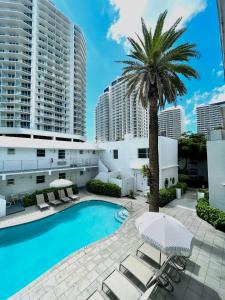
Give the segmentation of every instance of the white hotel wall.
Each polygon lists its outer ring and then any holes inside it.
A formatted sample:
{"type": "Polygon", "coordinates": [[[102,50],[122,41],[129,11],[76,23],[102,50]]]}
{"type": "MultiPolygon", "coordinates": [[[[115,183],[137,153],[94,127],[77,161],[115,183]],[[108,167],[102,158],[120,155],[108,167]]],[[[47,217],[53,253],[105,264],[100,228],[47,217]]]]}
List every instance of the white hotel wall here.
{"type": "Polygon", "coordinates": [[[225,211],[225,140],[218,140],[216,141],[208,141],[207,144],[207,150],[208,172],[209,194],[209,199],[210,203],[212,206],[220,209],[225,211]]]}
{"type": "MultiPolygon", "coordinates": [[[[123,141],[112,142],[108,142],[100,143],[99,146],[100,148],[106,150],[101,152],[100,157],[107,167],[112,171],[121,171],[124,176],[128,177],[135,176],[136,180],[136,185],[141,187],[137,189],[143,190],[147,188],[147,180],[140,175],[140,170],[135,170],[133,166],[138,165],[144,165],[149,161],[146,159],[138,159],[138,148],[148,148],[148,138],[132,138],[130,139],[126,139],[123,141]],[[113,159],[113,152],[114,148],[118,150],[118,159],[113,159]]],[[[169,180],[169,185],[172,185],[171,179],[174,177],[176,183],[178,179],[177,141],[177,140],[159,136],[159,156],[160,178],[160,188],[164,187],[164,182],[167,177],[169,180]]]]}
{"type": "Polygon", "coordinates": [[[11,195],[11,194],[15,194],[27,192],[34,192],[32,191],[48,188],[51,181],[59,178],[59,173],[66,173],[66,179],[70,180],[74,183],[78,185],[78,187],[82,187],[86,185],[86,182],[90,179],[94,178],[97,174],[97,168],[90,169],[86,168],[82,175],[80,175],[80,170],[60,171],[54,172],[50,175],[46,172],[28,174],[24,174],[9,176],[7,176],[7,179],[14,178],[15,184],[11,185],[7,185],[7,180],[0,180],[0,193],[7,197],[11,195]],[[36,177],[41,175],[45,175],[45,183],[41,183],[37,184],[36,181],[36,177]]]}

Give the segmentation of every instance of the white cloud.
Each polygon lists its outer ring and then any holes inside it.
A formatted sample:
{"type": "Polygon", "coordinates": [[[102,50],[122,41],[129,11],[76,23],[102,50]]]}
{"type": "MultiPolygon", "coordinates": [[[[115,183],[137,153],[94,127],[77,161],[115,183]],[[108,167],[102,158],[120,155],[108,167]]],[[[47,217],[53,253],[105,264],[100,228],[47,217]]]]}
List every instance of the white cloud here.
{"type": "Polygon", "coordinates": [[[209,103],[214,103],[221,102],[225,101],[225,85],[223,85],[223,86],[215,88],[216,89],[212,89],[214,90],[212,91],[209,103]]]}
{"type": "Polygon", "coordinates": [[[186,102],[188,105],[192,103],[192,99],[188,99],[187,101],[186,99],[186,102]]]}
{"type": "Polygon", "coordinates": [[[118,15],[115,19],[109,28],[107,36],[114,40],[118,43],[122,43],[126,47],[127,45],[125,39],[126,37],[130,36],[134,37],[134,33],[141,33],[141,24],[140,20],[142,16],[145,20],[145,21],[148,26],[154,27],[155,24],[160,13],[166,9],[168,10],[168,14],[165,26],[167,28],[173,24],[177,18],[181,16],[183,17],[181,25],[182,26],[192,19],[195,15],[204,10],[206,6],[206,0],[109,0],[110,4],[118,15]]]}

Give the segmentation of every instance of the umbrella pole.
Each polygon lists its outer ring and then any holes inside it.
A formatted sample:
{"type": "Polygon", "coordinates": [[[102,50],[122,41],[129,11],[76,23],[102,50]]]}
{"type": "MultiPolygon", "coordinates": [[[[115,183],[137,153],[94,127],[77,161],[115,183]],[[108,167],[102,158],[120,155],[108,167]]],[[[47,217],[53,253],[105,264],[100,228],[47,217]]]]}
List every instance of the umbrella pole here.
{"type": "Polygon", "coordinates": [[[159,263],[161,267],[161,250],[160,252],[160,258],[159,263]]]}

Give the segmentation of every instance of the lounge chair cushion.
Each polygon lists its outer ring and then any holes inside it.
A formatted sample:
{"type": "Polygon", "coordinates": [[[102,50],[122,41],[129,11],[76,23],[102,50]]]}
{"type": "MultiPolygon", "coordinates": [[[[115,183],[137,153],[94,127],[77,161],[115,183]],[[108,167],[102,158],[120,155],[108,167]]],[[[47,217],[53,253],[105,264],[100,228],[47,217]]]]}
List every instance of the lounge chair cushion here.
{"type": "Polygon", "coordinates": [[[122,266],[128,271],[136,278],[146,287],[154,275],[155,272],[153,271],[143,263],[132,255],[130,255],[123,261],[122,261],[120,265],[122,266]]]}
{"type": "Polygon", "coordinates": [[[137,250],[137,254],[139,252],[150,258],[150,259],[156,263],[162,265],[166,260],[167,262],[167,256],[163,253],[161,253],[161,263],[160,260],[160,251],[154,247],[147,243],[143,243],[137,250]]]}
{"type": "Polygon", "coordinates": [[[60,198],[61,201],[65,202],[69,202],[71,199],[70,198],[65,196],[65,194],[64,190],[60,190],[59,192],[60,198]]]}
{"type": "Polygon", "coordinates": [[[48,198],[49,202],[50,203],[54,205],[59,205],[63,203],[59,200],[54,198],[56,197],[55,196],[53,192],[49,192],[51,193],[47,193],[48,198]]]}
{"type": "Polygon", "coordinates": [[[139,291],[126,277],[116,270],[115,270],[104,280],[103,284],[105,284],[112,292],[118,299],[123,300],[136,300],[140,298],[141,294],[139,291]]]}
{"type": "Polygon", "coordinates": [[[36,205],[38,206],[38,207],[42,209],[47,208],[49,208],[49,205],[46,203],[41,203],[36,205]]]}
{"type": "Polygon", "coordinates": [[[43,194],[40,194],[36,195],[37,206],[41,209],[49,208],[49,205],[45,202],[44,197],[44,195],[43,194]]]}
{"type": "Polygon", "coordinates": [[[79,199],[79,196],[74,194],[73,193],[72,188],[67,188],[66,191],[67,189],[67,194],[70,199],[74,200],[74,201],[79,199]]]}

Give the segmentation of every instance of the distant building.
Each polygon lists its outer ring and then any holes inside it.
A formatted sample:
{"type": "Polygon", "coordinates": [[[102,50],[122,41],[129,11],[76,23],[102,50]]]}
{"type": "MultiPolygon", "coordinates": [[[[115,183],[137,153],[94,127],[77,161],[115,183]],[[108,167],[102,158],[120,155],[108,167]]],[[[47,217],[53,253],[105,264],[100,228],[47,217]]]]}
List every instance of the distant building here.
{"type": "Polygon", "coordinates": [[[0,134],[18,137],[35,135],[51,139],[55,132],[58,139],[67,138],[77,141],[84,141],[85,137],[86,83],[86,47],[84,37],[79,27],[74,24],[56,8],[52,2],[47,0],[15,0],[11,1],[3,0],[0,4],[1,11],[0,16],[1,20],[0,25],[0,134]]]}
{"type": "Polygon", "coordinates": [[[218,9],[219,17],[220,26],[221,38],[221,44],[222,50],[223,60],[224,68],[225,66],[225,4],[224,0],[217,0],[218,9]]]}
{"type": "Polygon", "coordinates": [[[201,105],[196,108],[197,120],[197,132],[200,133],[204,133],[208,138],[209,136],[210,131],[223,125],[222,113],[221,112],[221,107],[225,105],[225,101],[223,102],[216,103],[205,105],[201,105]]]}
{"type": "Polygon", "coordinates": [[[179,139],[182,134],[183,134],[184,130],[184,111],[182,107],[173,107],[164,110],[160,112],[158,117],[159,129],[159,135],[169,137],[175,139],[179,139]]]}
{"type": "Polygon", "coordinates": [[[134,95],[127,96],[127,84],[121,81],[121,78],[117,78],[119,79],[113,81],[110,86],[105,89],[103,94],[99,97],[99,101],[96,107],[95,113],[96,139],[98,141],[112,141],[123,140],[128,133],[135,137],[147,137],[148,133],[148,115],[147,111],[142,107],[140,103],[134,99],[134,95]]]}
{"type": "Polygon", "coordinates": [[[96,133],[95,131],[96,140],[99,141],[108,141],[109,139],[109,88],[108,88],[104,90],[104,92],[99,98],[98,105],[97,103],[95,114],[95,125],[96,123],[95,129],[96,133]]]}

